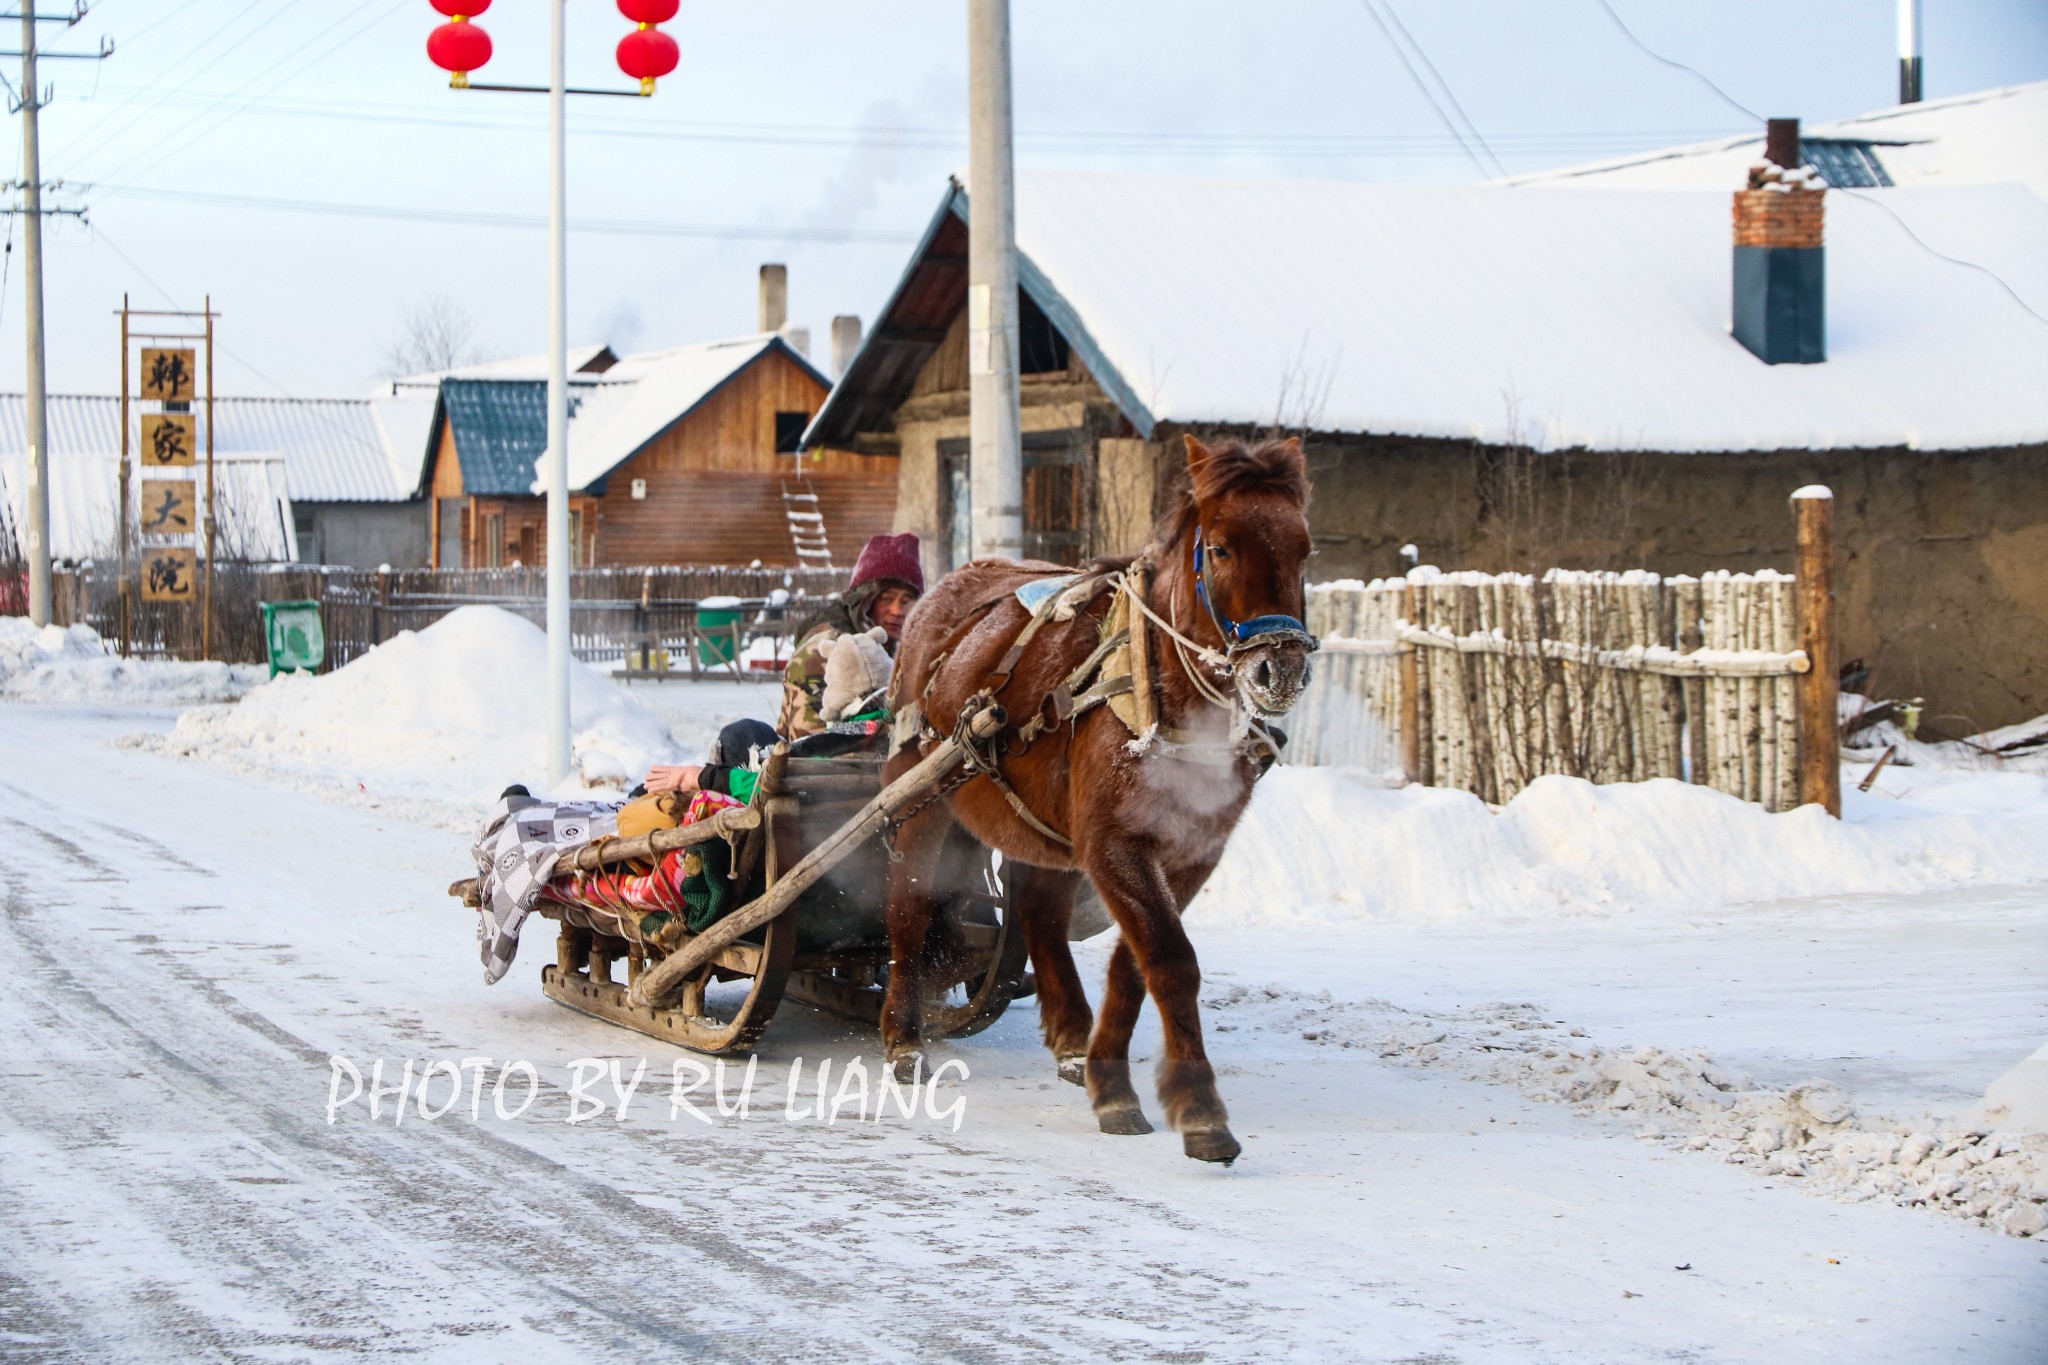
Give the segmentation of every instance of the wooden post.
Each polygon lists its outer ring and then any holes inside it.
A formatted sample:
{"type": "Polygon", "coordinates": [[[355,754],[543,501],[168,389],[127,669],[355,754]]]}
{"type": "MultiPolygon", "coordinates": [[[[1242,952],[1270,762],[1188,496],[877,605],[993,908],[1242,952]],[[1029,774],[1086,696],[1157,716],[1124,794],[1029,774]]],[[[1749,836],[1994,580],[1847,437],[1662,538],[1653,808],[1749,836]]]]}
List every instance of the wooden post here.
{"type": "MultiPolygon", "coordinates": [[[[1421,760],[1422,744],[1417,649],[1413,643],[1403,642],[1398,657],[1399,720],[1401,760],[1405,782],[1419,784],[1425,781],[1421,760]]],[[[1402,587],[1402,618],[1411,623],[1416,620],[1416,588],[1411,582],[1402,587]]]]}
{"type": "Polygon", "coordinates": [[[1809,671],[1799,676],[1799,796],[1801,803],[1820,803],[1833,816],[1841,816],[1838,698],[1839,688],[1839,653],[1835,629],[1833,583],[1835,559],[1831,489],[1810,484],[1791,495],[1797,530],[1797,577],[1796,592],[1799,645],[1810,661],[1809,671]]]}

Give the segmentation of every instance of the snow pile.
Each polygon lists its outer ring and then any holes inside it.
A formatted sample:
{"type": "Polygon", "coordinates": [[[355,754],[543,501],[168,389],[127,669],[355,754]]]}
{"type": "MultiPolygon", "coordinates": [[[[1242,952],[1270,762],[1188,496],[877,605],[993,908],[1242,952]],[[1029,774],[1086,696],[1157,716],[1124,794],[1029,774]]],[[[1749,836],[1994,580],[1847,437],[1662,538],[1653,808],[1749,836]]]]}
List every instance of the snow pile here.
{"type": "Polygon", "coordinates": [[[1859,1113],[1851,1095],[1832,1083],[1817,1080],[1776,1091],[1719,1068],[1703,1052],[1675,1053],[1650,1046],[1608,1050],[1587,1041],[1583,1030],[1547,1020],[1532,1004],[1499,1003],[1443,1012],[1404,1009],[1386,1001],[1334,1002],[1327,996],[1233,985],[1206,991],[1201,1005],[1223,1033],[1254,1022],[1259,1029],[1297,1034],[1312,1045],[1367,1049],[1383,1059],[1416,1066],[1449,1068],[1470,1079],[1506,1084],[1534,1098],[1639,1122],[1636,1137],[1671,1147],[1705,1152],[1775,1177],[1795,1178],[1845,1199],[1930,1206],[2026,1237],[2048,1232],[2048,1131],[2009,1120],[2002,1130],[1978,1118],[1937,1132],[1859,1113]]]}
{"type": "Polygon", "coordinates": [[[1848,790],[1842,822],[1811,806],[1778,815],[1707,788],[1670,780],[1600,786],[1558,775],[1539,778],[1497,813],[1468,793],[1434,788],[1385,789],[1377,775],[1339,769],[1280,767],[1265,777],[1216,871],[1187,913],[1191,925],[1306,926],[1373,920],[1496,916],[1537,917],[1683,911],[1759,900],[1863,892],[1907,892],[1965,885],[2048,881],[2048,778],[2018,773],[1942,773],[1925,768],[1886,773],[1872,794],[1848,790]]]}
{"type": "Polygon", "coordinates": [[[261,666],[217,663],[122,659],[112,652],[93,629],[86,625],[37,627],[25,617],[0,617],[0,698],[18,701],[131,705],[177,705],[232,700],[261,683],[267,670],[261,666]]]}
{"type": "MultiPolygon", "coordinates": [[[[487,804],[510,782],[524,782],[538,794],[544,787],[547,691],[545,634],[526,620],[495,606],[462,607],[420,632],[403,632],[333,673],[319,676],[283,675],[254,690],[235,706],[199,708],[182,715],[170,735],[134,742],[176,754],[208,757],[375,796],[399,795],[475,807],[487,804]]],[[[667,723],[593,669],[571,663],[572,756],[582,785],[555,794],[628,787],[653,763],[681,761],[667,723]]]]}

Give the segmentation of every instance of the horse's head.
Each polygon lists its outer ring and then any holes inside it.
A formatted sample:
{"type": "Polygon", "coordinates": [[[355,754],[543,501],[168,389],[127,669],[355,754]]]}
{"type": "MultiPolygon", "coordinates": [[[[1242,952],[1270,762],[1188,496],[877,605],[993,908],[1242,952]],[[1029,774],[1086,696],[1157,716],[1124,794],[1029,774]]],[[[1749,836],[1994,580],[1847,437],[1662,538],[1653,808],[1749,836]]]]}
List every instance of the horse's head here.
{"type": "Polygon", "coordinates": [[[1205,616],[1221,636],[1238,691],[1248,705],[1268,717],[1284,714],[1296,703],[1310,676],[1309,656],[1317,644],[1305,627],[1305,563],[1312,547],[1306,516],[1309,480],[1299,439],[1269,441],[1249,449],[1234,440],[1211,447],[1189,435],[1186,439],[1190,484],[1185,531],[1174,541],[1192,573],[1198,620],[1205,616]]]}

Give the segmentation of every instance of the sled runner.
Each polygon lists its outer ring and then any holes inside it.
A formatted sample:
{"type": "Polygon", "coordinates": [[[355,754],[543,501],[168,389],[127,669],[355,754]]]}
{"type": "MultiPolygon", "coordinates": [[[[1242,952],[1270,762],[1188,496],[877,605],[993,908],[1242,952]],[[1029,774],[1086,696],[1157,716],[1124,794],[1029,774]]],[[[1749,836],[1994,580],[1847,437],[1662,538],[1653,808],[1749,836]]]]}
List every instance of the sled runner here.
{"type": "MultiPolygon", "coordinates": [[[[865,1024],[877,1024],[888,981],[889,951],[884,914],[895,822],[933,800],[972,758],[974,745],[1003,726],[1002,709],[991,704],[971,713],[957,732],[894,783],[882,786],[883,753],[795,758],[784,745],[767,759],[753,801],[675,829],[590,844],[564,860],[533,911],[559,923],[555,960],[541,971],[544,995],[586,1014],[707,1054],[746,1051],[761,1037],[785,996],[865,1024]],[[650,912],[643,899],[624,894],[631,869],[652,867],[657,878],[678,857],[693,858],[691,873],[736,908],[704,924],[701,899],[650,912]]],[[[926,944],[922,975],[935,993],[925,1017],[938,1034],[958,1037],[978,1032],[999,1018],[1025,979],[1026,948],[1004,885],[985,851],[962,833],[949,844],[940,868],[941,906],[926,944]]],[[[452,884],[449,892],[475,908],[482,894],[478,878],[452,884]]]]}

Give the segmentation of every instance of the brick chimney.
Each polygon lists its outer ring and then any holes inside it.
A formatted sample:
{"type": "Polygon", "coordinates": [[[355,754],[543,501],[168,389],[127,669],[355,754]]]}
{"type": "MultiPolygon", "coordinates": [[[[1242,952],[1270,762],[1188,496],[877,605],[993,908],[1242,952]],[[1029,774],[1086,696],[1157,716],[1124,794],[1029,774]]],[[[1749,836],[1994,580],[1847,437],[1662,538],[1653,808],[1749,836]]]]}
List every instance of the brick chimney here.
{"type": "Polygon", "coordinates": [[[757,330],[762,333],[779,333],[788,321],[788,278],[787,265],[771,263],[761,265],[759,273],[759,325],[757,330]]]}
{"type": "Polygon", "coordinates": [[[1733,333],[1737,340],[1767,364],[1819,363],[1825,360],[1824,221],[1824,182],[1802,164],[1798,119],[1770,119],[1764,161],[1751,166],[1748,187],[1734,193],[1733,333]]]}

